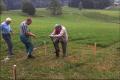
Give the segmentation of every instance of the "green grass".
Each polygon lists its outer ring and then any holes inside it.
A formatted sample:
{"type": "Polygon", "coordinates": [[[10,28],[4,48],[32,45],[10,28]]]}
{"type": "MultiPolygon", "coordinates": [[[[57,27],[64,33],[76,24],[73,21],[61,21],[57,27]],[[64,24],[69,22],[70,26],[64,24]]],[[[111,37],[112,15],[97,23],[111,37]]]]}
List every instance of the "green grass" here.
{"type": "MultiPolygon", "coordinates": [[[[5,64],[6,63],[1,63],[1,79],[12,79],[12,73],[11,69],[13,64],[17,64],[17,78],[26,80],[27,79],[120,79],[120,70],[119,66],[120,62],[119,46],[120,42],[119,33],[120,35],[119,29],[120,31],[119,15],[119,11],[115,10],[84,10],[84,9],[80,11],[80,10],[72,8],[68,8],[66,7],[62,10],[64,11],[62,16],[54,17],[49,15],[48,11],[47,10],[43,8],[41,9],[37,9],[37,11],[36,15],[32,18],[33,22],[30,26],[31,31],[37,35],[37,39],[33,39],[34,46],[39,48],[33,53],[36,57],[36,59],[30,60],[26,60],[26,55],[25,51],[24,46],[20,41],[19,36],[19,26],[21,22],[27,18],[26,14],[24,14],[17,10],[18,11],[14,11],[4,12],[1,16],[1,22],[2,20],[3,22],[6,17],[11,17],[13,20],[11,25],[15,33],[12,37],[14,46],[14,51],[15,55],[10,61],[5,64]],[[54,51],[52,43],[48,36],[52,31],[56,23],[63,24],[67,28],[69,36],[68,52],[69,56],[65,58],[60,57],[59,59],[56,59],[54,54],[53,53],[54,51]],[[94,57],[93,52],[91,48],[87,47],[88,45],[92,45],[96,42],[97,44],[97,53],[94,57]],[[45,56],[44,51],[43,41],[47,41],[47,53],[45,56]]],[[[1,42],[1,60],[5,57],[7,52],[5,43],[2,39],[1,42]]]]}

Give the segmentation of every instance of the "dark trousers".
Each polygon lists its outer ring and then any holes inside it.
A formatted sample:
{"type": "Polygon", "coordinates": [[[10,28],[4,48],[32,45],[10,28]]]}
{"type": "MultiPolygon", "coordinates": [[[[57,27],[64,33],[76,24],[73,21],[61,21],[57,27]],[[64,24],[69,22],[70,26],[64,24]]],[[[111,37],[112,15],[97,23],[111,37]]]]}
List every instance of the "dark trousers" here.
{"type": "Polygon", "coordinates": [[[24,35],[20,35],[20,39],[25,46],[27,54],[30,55],[32,55],[33,47],[33,45],[30,38],[28,36],[24,35]]]}
{"type": "Polygon", "coordinates": [[[67,41],[63,41],[59,39],[53,40],[53,38],[51,38],[53,42],[55,50],[56,56],[59,57],[60,47],[59,49],[59,44],[60,42],[62,46],[63,56],[67,56],[66,51],[67,45],[67,41]]]}
{"type": "Polygon", "coordinates": [[[8,50],[8,55],[12,55],[13,53],[13,45],[11,40],[11,36],[8,32],[7,34],[2,34],[3,39],[4,39],[7,44],[8,50]]]}

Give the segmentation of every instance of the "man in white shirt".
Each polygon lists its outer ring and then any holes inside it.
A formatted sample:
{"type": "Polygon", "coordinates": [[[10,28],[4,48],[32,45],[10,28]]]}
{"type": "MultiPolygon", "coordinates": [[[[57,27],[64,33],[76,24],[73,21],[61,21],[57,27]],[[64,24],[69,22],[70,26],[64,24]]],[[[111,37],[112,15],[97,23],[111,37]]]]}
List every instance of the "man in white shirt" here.
{"type": "Polygon", "coordinates": [[[59,45],[59,41],[61,43],[63,52],[63,57],[66,57],[67,56],[66,51],[68,39],[68,36],[66,28],[62,25],[58,24],[56,24],[54,29],[50,36],[53,42],[55,49],[56,57],[59,57],[59,51],[60,53],[59,45]]]}

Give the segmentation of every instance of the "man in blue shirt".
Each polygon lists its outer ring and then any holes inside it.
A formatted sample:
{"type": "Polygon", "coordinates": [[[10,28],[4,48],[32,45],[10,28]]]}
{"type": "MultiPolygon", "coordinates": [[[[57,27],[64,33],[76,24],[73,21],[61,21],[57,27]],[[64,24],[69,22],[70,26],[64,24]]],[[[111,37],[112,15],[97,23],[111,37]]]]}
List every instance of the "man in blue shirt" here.
{"type": "Polygon", "coordinates": [[[11,39],[11,34],[9,34],[13,31],[12,30],[10,26],[10,24],[12,20],[11,18],[6,18],[6,20],[5,21],[1,23],[0,28],[0,32],[2,35],[2,37],[5,41],[8,47],[8,57],[11,57],[13,54],[13,45],[11,39]]]}
{"type": "Polygon", "coordinates": [[[30,58],[35,58],[32,56],[33,46],[33,45],[31,41],[31,36],[34,37],[36,37],[35,34],[34,34],[31,32],[30,31],[28,28],[28,24],[29,26],[32,22],[32,20],[33,19],[29,18],[27,19],[20,24],[20,38],[21,42],[25,45],[27,54],[27,58],[29,59],[30,58]]]}

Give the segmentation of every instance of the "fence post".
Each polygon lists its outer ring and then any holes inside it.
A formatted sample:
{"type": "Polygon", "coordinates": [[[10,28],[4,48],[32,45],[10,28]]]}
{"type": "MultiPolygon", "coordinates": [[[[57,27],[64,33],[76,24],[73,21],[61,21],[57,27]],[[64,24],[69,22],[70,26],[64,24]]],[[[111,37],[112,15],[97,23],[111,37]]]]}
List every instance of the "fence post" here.
{"type": "Polygon", "coordinates": [[[16,80],[16,65],[13,65],[13,80],[16,80]]]}
{"type": "Polygon", "coordinates": [[[45,56],[47,52],[47,48],[46,41],[44,41],[44,46],[45,56]]]}
{"type": "Polygon", "coordinates": [[[97,47],[96,42],[94,44],[93,51],[94,55],[96,55],[96,51],[97,47]]]}

